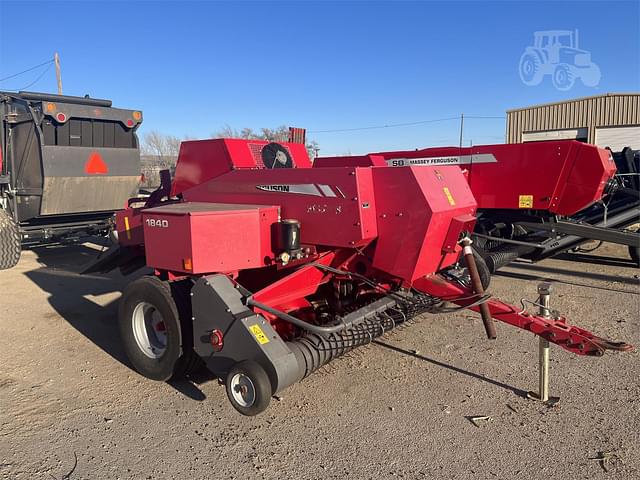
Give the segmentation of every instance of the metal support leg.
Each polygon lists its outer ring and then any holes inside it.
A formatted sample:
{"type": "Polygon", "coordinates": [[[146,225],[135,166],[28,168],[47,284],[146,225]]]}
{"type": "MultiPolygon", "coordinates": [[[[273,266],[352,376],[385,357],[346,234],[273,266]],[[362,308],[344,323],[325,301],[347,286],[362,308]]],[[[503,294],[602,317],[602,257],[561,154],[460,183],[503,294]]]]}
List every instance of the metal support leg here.
{"type": "Polygon", "coordinates": [[[540,336],[539,341],[539,381],[538,400],[545,402],[549,400],[549,342],[540,336]]]}
{"type": "MultiPolygon", "coordinates": [[[[549,341],[539,336],[539,387],[538,392],[528,392],[527,397],[533,399],[548,403],[551,399],[555,403],[560,399],[556,397],[549,398],[549,358],[550,346],[549,341]]],[[[539,305],[539,315],[545,318],[551,318],[550,301],[550,296],[552,288],[550,283],[544,282],[538,285],[538,290],[539,296],[538,301],[539,305]]]]}

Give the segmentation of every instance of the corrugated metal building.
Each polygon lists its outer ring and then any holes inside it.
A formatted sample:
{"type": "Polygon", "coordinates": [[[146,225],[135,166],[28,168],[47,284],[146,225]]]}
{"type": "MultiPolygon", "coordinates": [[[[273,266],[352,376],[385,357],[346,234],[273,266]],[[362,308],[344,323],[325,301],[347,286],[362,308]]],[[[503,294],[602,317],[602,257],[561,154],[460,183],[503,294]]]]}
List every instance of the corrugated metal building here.
{"type": "Polygon", "coordinates": [[[614,151],[619,151],[627,145],[635,149],[640,149],[640,93],[609,93],[601,95],[516,109],[507,111],[507,124],[506,139],[507,143],[513,143],[560,139],[575,139],[605,147],[609,147],[614,151]]]}

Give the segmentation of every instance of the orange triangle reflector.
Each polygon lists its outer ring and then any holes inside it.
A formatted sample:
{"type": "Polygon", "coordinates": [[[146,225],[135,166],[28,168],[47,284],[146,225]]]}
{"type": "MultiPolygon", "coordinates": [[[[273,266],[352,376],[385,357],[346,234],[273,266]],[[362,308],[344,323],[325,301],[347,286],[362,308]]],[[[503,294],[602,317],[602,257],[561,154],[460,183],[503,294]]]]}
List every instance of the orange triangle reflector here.
{"type": "Polygon", "coordinates": [[[87,174],[108,174],[109,170],[107,165],[104,161],[101,156],[98,152],[92,152],[89,157],[85,165],[84,169],[87,174]]]}

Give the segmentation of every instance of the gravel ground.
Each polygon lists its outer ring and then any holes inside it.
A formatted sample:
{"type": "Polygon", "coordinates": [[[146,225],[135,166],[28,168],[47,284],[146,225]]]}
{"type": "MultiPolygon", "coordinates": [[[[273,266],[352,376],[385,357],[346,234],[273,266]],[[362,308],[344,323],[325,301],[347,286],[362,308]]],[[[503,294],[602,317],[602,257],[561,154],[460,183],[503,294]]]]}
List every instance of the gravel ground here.
{"type": "MultiPolygon", "coordinates": [[[[640,478],[640,370],[637,353],[608,353],[602,358],[577,357],[557,347],[551,351],[551,393],[561,398],[553,408],[524,398],[524,392],[537,387],[537,341],[534,336],[506,325],[498,324],[498,341],[486,341],[479,317],[470,313],[422,316],[418,321],[334,363],[288,390],[259,417],[243,418],[230,407],[223,388],[213,379],[205,377],[171,384],[148,381],[130,369],[119,342],[116,325],[117,300],[127,280],[118,275],[82,277],[76,274],[96,253],[87,245],[27,251],[16,269],[0,272],[0,477],[4,479],[82,479],[255,478],[259,479],[372,478],[478,479],[491,478],[560,478],[565,479],[640,478]],[[471,416],[490,417],[474,426],[471,416]]],[[[625,249],[607,244],[592,254],[569,255],[535,264],[515,263],[493,279],[491,293],[505,300],[535,299],[538,282],[547,278],[555,283],[552,306],[567,314],[569,320],[604,337],[640,345],[640,300],[639,271],[628,262],[625,249]]]]}

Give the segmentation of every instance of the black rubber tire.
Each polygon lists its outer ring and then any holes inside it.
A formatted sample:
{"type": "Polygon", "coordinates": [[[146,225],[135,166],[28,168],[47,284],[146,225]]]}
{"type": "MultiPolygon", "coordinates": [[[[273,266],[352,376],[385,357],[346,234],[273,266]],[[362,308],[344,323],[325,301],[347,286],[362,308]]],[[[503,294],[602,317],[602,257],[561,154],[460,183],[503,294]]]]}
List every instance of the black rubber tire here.
{"type": "Polygon", "coordinates": [[[134,368],[142,375],[153,380],[164,381],[182,377],[192,368],[197,365],[199,360],[193,349],[193,337],[190,316],[186,318],[187,313],[182,299],[184,287],[179,281],[175,285],[162,281],[154,276],[144,276],[130,284],[125,290],[119,305],[119,330],[125,351],[134,368]],[[152,358],[145,355],[138,345],[134,336],[132,323],[134,308],[141,302],[147,302],[154,306],[162,316],[166,328],[167,344],[164,353],[158,358],[152,358]]]}
{"type": "Polygon", "coordinates": [[[184,280],[180,281],[175,281],[170,283],[171,292],[175,303],[178,309],[182,334],[182,346],[183,352],[188,352],[184,358],[184,363],[180,364],[181,370],[177,371],[174,378],[183,377],[202,370],[206,367],[205,363],[199,355],[194,350],[193,322],[192,318],[191,297],[190,295],[193,284],[190,280],[184,280]]]}
{"type": "MultiPolygon", "coordinates": [[[[472,248],[473,255],[476,263],[482,286],[485,291],[489,288],[491,280],[491,272],[486,263],[483,257],[484,251],[474,245],[472,248]]],[[[466,268],[466,261],[463,255],[461,253],[460,264],[466,268]]]]}
{"type": "Polygon", "coordinates": [[[119,245],[119,237],[117,229],[114,228],[110,229],[107,234],[106,236],[110,243],[110,245],[119,245]]]}
{"type": "Polygon", "coordinates": [[[18,226],[11,217],[4,209],[0,208],[0,271],[14,267],[19,261],[21,253],[21,236],[18,226]]]}
{"type": "Polygon", "coordinates": [[[256,362],[247,360],[237,363],[229,372],[226,377],[225,383],[227,395],[232,406],[240,413],[246,416],[254,416],[264,411],[269,405],[273,393],[271,383],[267,374],[263,368],[256,362]],[[251,405],[245,406],[237,402],[232,393],[231,381],[236,374],[242,374],[249,377],[254,387],[255,393],[255,399],[251,405]]]}
{"type": "MultiPolygon", "coordinates": [[[[629,255],[632,260],[635,264],[636,266],[640,267],[640,247],[638,246],[628,246],[629,255]]],[[[636,229],[636,233],[640,233],[640,229],[636,229]]]]}

